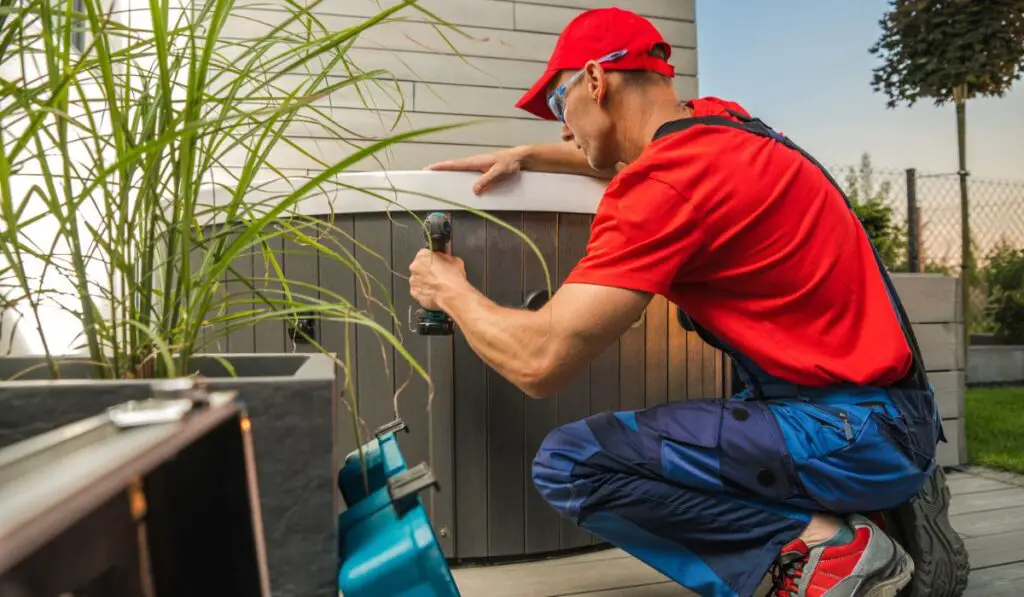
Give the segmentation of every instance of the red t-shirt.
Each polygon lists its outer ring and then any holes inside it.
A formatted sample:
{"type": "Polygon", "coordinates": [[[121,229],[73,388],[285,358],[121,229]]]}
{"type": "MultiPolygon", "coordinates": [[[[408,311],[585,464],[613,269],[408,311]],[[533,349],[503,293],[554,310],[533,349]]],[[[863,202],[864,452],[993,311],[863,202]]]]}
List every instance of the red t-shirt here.
{"type": "MultiPolygon", "coordinates": [[[[663,295],[708,330],[776,377],[801,385],[818,386],[840,383],[883,385],[901,380],[911,365],[912,355],[890,302],[866,234],[843,199],[816,166],[778,141],[724,126],[697,125],[659,137],[610,182],[596,212],[586,256],[569,275],[567,282],[621,287],[663,295]]],[[[719,115],[732,118],[725,109],[747,114],[738,104],[705,97],[689,102],[695,116],[719,115]]]]}

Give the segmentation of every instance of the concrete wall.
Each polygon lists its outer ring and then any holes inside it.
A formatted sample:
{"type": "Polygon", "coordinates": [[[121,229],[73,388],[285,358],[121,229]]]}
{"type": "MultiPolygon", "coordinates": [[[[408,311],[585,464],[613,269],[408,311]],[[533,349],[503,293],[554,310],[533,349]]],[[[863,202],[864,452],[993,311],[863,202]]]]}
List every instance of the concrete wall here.
{"type": "Polygon", "coordinates": [[[939,445],[939,461],[944,467],[967,463],[967,454],[964,422],[965,356],[962,337],[963,320],[958,279],[937,274],[892,274],[892,278],[909,317],[920,347],[929,378],[934,388],[948,443],[939,445]]]}
{"type": "Polygon", "coordinates": [[[989,345],[973,346],[969,348],[967,379],[967,384],[995,384],[1024,383],[1024,346],[1018,345],[989,345]]]}
{"type": "MultiPolygon", "coordinates": [[[[649,16],[673,47],[672,62],[677,69],[676,88],[684,99],[697,96],[695,0],[462,0],[420,0],[420,5],[460,28],[463,34],[445,30],[445,36],[462,56],[456,55],[447,42],[415,9],[405,8],[395,15],[405,21],[385,23],[361,34],[346,56],[362,70],[387,69],[396,79],[380,88],[370,86],[363,88],[382,115],[366,110],[354,89],[333,93],[330,108],[352,133],[352,140],[341,139],[310,127],[296,127],[290,138],[311,154],[336,160],[354,152],[349,142],[366,143],[357,137],[375,138],[406,130],[484,119],[482,123],[435,134],[418,142],[409,142],[393,148],[380,164],[367,158],[355,169],[417,169],[434,162],[521,144],[558,141],[560,128],[554,123],[542,121],[514,108],[514,104],[542,73],[561,29],[576,15],[587,7],[619,6],[649,16]],[[405,113],[398,123],[394,122],[403,99],[405,113]]],[[[262,7],[235,9],[222,38],[243,38],[263,34],[283,21],[283,0],[265,0],[237,5],[262,7]]],[[[396,0],[333,0],[321,3],[314,11],[329,31],[339,31],[396,4],[396,0]]],[[[315,161],[282,144],[270,160],[279,167],[317,170],[315,161]]]]}

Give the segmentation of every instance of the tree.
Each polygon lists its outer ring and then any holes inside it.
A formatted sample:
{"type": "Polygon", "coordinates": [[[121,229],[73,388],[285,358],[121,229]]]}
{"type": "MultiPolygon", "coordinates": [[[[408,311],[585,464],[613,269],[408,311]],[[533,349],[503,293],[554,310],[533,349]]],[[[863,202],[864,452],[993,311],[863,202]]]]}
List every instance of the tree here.
{"type": "MultiPolygon", "coordinates": [[[[961,259],[962,275],[965,281],[972,279],[973,263],[970,239],[967,187],[965,112],[967,101],[977,97],[1003,97],[1024,72],[1024,0],[890,0],[890,11],[881,19],[882,35],[869,51],[882,59],[882,64],[873,70],[872,89],[886,93],[888,107],[892,108],[902,103],[911,106],[921,99],[931,99],[937,106],[955,103],[957,123],[962,226],[961,259]]],[[[965,282],[962,286],[965,319],[967,315],[969,285],[965,282]]]]}
{"type": "Polygon", "coordinates": [[[869,154],[865,153],[861,157],[860,169],[848,168],[844,187],[858,218],[862,223],[872,243],[878,251],[886,268],[892,271],[906,269],[906,254],[907,238],[905,229],[895,221],[890,197],[891,181],[884,181],[875,187],[875,175],[869,154]]]}

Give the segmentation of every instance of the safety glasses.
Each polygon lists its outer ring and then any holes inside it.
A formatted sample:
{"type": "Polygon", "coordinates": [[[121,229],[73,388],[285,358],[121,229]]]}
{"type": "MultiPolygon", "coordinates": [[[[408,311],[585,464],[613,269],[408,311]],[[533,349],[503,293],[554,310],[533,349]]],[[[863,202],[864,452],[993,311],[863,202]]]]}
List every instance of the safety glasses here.
{"type": "MultiPolygon", "coordinates": [[[[585,74],[585,69],[582,69],[576,73],[567,81],[556,88],[547,98],[548,105],[557,120],[564,123],[564,115],[565,97],[568,89],[585,74]]],[[[613,52],[602,57],[597,60],[598,63],[612,62],[628,54],[626,49],[613,52]]]]}

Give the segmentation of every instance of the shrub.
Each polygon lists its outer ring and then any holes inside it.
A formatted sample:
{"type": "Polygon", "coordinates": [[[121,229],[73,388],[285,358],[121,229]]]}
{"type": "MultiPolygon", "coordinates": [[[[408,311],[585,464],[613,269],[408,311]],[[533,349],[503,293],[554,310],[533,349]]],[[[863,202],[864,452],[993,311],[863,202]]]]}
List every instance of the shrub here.
{"type": "Polygon", "coordinates": [[[1024,248],[1013,246],[1004,240],[989,253],[986,266],[978,273],[987,287],[987,297],[986,314],[990,320],[994,335],[1001,340],[1013,344],[1024,343],[1024,248]]]}

